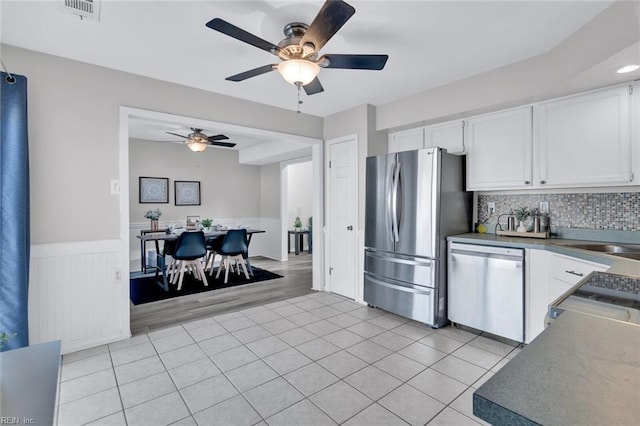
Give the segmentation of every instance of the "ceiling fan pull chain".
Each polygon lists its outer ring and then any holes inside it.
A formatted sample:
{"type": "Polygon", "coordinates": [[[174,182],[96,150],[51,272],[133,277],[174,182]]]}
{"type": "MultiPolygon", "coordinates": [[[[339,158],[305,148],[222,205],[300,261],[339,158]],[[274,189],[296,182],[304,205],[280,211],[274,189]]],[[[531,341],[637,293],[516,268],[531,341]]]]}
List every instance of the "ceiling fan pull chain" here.
{"type": "Polygon", "coordinates": [[[299,114],[301,113],[300,106],[303,102],[301,99],[301,84],[298,83],[296,84],[297,88],[297,94],[298,98],[297,113],[299,114]]]}

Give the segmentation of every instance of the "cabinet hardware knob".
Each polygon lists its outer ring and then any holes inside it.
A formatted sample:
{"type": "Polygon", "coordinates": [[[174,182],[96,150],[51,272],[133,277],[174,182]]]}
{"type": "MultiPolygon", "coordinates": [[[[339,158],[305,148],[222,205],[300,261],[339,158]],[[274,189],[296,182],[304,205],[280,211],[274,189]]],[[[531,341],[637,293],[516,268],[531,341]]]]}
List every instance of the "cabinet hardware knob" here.
{"type": "Polygon", "coordinates": [[[527,180],[525,181],[524,182],[525,185],[529,185],[530,183],[531,182],[527,180]]]}
{"type": "Polygon", "coordinates": [[[541,184],[546,184],[546,181],[545,180],[541,180],[540,183],[541,184]]]}
{"type": "Polygon", "coordinates": [[[346,229],[350,231],[353,230],[353,226],[349,225],[346,229]]]}

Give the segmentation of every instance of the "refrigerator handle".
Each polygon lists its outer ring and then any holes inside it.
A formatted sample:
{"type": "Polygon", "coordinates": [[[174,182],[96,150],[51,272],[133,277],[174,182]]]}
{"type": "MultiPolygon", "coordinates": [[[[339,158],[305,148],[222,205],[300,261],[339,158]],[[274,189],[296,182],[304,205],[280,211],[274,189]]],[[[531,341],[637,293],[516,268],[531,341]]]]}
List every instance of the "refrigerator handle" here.
{"type": "Polygon", "coordinates": [[[394,242],[399,242],[399,232],[398,213],[397,206],[399,185],[400,167],[400,162],[396,162],[393,179],[392,194],[392,216],[393,238],[394,242]]]}

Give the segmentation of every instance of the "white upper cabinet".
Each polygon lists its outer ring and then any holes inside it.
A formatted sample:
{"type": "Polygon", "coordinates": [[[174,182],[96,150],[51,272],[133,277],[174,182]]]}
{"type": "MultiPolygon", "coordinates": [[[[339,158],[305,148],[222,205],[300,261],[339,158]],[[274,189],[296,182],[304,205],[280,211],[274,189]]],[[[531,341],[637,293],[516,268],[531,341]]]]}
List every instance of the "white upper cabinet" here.
{"type": "Polygon", "coordinates": [[[629,184],[631,180],[631,101],[630,86],[622,86],[556,100],[534,105],[534,187],[564,187],[622,185],[629,184]]]}
{"type": "Polygon", "coordinates": [[[424,148],[439,147],[446,149],[448,153],[455,154],[465,154],[464,137],[464,123],[462,120],[455,121],[424,127],[424,148]]]}
{"type": "Polygon", "coordinates": [[[390,153],[413,150],[424,148],[424,127],[413,129],[392,133],[389,134],[388,147],[388,152],[390,153]]]}
{"type": "Polygon", "coordinates": [[[527,188],[532,186],[532,108],[528,106],[475,117],[468,120],[464,138],[467,150],[467,190],[485,190],[527,188]]]}

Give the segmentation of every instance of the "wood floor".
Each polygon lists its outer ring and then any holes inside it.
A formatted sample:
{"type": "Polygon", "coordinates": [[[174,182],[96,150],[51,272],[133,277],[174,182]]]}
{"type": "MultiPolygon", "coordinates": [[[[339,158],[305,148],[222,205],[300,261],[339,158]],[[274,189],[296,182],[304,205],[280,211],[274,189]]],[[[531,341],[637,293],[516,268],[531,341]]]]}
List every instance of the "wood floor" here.
{"type": "Polygon", "coordinates": [[[283,262],[260,257],[251,258],[251,265],[265,269],[283,276],[283,278],[185,296],[136,306],[130,305],[130,319],[131,331],[133,335],[143,334],[151,331],[208,317],[303,295],[311,293],[312,279],[312,255],[304,252],[299,255],[289,254],[289,261],[283,262]]]}

